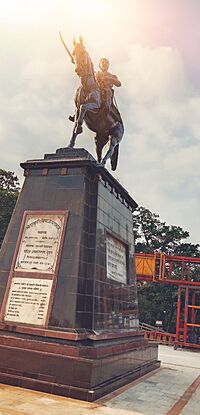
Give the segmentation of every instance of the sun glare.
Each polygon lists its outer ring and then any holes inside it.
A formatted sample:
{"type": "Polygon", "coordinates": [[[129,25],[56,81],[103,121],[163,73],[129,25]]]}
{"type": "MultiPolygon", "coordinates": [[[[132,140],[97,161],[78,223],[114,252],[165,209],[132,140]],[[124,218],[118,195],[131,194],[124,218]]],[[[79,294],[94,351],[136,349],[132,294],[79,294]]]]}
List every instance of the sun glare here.
{"type": "MultiPolygon", "coordinates": [[[[29,22],[42,15],[45,10],[45,15],[50,15],[54,7],[55,10],[58,16],[59,5],[59,1],[57,9],[55,8],[55,4],[53,0],[0,0],[0,20],[6,22],[15,23],[23,21],[25,22],[29,22]]],[[[108,10],[108,6],[106,0],[61,0],[61,4],[63,5],[63,10],[70,10],[70,15],[74,17],[78,21],[89,18],[92,19],[92,17],[99,18],[107,14],[108,10]]]]}
{"type": "Polygon", "coordinates": [[[102,15],[104,12],[106,8],[105,2],[102,0],[76,0],[75,2],[76,6],[76,10],[83,14],[92,16],[93,15],[102,15]]]}
{"type": "MultiPolygon", "coordinates": [[[[16,23],[21,21],[25,21],[27,22],[33,19],[34,16],[37,16],[39,8],[37,7],[41,4],[39,0],[0,0],[0,19],[6,22],[16,23]]],[[[47,0],[43,0],[42,2],[42,6],[40,6],[40,10],[41,8],[47,6],[48,3],[47,0]]]]}

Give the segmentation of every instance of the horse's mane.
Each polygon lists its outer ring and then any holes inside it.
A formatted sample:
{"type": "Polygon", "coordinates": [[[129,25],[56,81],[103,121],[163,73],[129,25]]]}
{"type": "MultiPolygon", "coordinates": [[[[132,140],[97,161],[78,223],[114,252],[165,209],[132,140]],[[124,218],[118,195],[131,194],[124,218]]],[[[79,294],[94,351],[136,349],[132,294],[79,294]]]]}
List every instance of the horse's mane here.
{"type": "Polygon", "coordinates": [[[87,54],[88,59],[90,62],[92,73],[95,79],[95,74],[94,65],[90,57],[88,52],[87,51],[83,45],[86,54],[87,54]]]}
{"type": "Polygon", "coordinates": [[[95,74],[94,65],[90,57],[88,52],[85,47],[82,43],[79,43],[79,44],[81,47],[82,48],[81,53],[85,53],[87,56],[88,61],[89,61],[91,66],[92,74],[94,77],[95,79],[95,74]]]}

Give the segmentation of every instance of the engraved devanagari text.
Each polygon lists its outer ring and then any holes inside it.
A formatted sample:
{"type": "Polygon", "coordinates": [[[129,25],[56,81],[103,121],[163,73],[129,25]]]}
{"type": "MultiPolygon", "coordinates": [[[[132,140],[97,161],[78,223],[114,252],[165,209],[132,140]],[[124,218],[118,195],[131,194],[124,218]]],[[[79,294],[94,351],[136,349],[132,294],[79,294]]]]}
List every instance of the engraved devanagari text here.
{"type": "Polygon", "coordinates": [[[126,253],[126,249],[125,245],[115,238],[108,234],[106,237],[106,249],[107,271],[107,278],[113,279],[114,280],[118,282],[126,284],[127,282],[127,274],[126,253]]]}
{"type": "Polygon", "coordinates": [[[20,323],[30,324],[37,325],[44,325],[46,318],[47,314],[50,295],[53,281],[47,279],[25,278],[14,277],[12,280],[7,301],[6,309],[4,319],[6,321],[10,321],[20,323]]]}
{"type": "Polygon", "coordinates": [[[56,263],[60,244],[64,220],[64,215],[34,215],[28,214],[26,220],[20,244],[15,267],[15,271],[36,272],[51,273],[55,272],[56,263]]]}

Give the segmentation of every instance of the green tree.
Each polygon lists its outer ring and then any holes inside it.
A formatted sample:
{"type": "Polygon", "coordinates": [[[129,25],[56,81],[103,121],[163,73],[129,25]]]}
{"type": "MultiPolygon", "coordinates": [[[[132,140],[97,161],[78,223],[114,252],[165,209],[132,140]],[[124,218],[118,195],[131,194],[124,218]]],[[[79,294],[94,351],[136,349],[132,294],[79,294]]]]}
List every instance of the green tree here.
{"type": "MultiPolygon", "coordinates": [[[[139,207],[134,213],[133,219],[134,225],[133,227],[135,236],[136,246],[136,253],[153,253],[155,252],[178,256],[200,257],[199,245],[182,241],[189,237],[189,232],[183,230],[180,226],[168,225],[160,220],[159,215],[151,212],[143,207],[139,207]]],[[[177,286],[174,285],[154,283],[138,282],[138,293],[140,320],[149,324],[155,325],[156,320],[162,320],[164,329],[168,331],[175,331],[175,325],[177,298],[177,286]]],[[[181,272],[180,267],[177,266],[176,273],[181,272]]],[[[196,278],[195,269],[193,270],[194,278],[196,278]]]]}
{"type": "Polygon", "coordinates": [[[17,177],[13,172],[0,169],[0,247],[1,245],[8,226],[13,210],[14,209],[19,192],[20,188],[19,185],[19,181],[17,177]]]}

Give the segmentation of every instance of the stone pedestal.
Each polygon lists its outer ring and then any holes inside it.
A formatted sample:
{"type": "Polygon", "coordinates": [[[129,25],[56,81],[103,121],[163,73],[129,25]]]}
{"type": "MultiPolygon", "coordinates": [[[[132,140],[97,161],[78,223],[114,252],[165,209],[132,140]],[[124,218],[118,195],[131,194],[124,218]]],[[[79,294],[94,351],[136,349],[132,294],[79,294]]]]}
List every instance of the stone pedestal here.
{"type": "Polygon", "coordinates": [[[98,166],[92,156],[85,149],[58,149],[55,154],[45,155],[43,160],[30,160],[20,165],[24,168],[25,181],[2,246],[0,258],[0,301],[1,305],[0,336],[0,382],[91,401],[159,366],[156,347],[149,347],[139,327],[137,297],[134,264],[134,244],[132,226],[132,211],[138,206],[123,187],[103,168],[98,166]]]}

